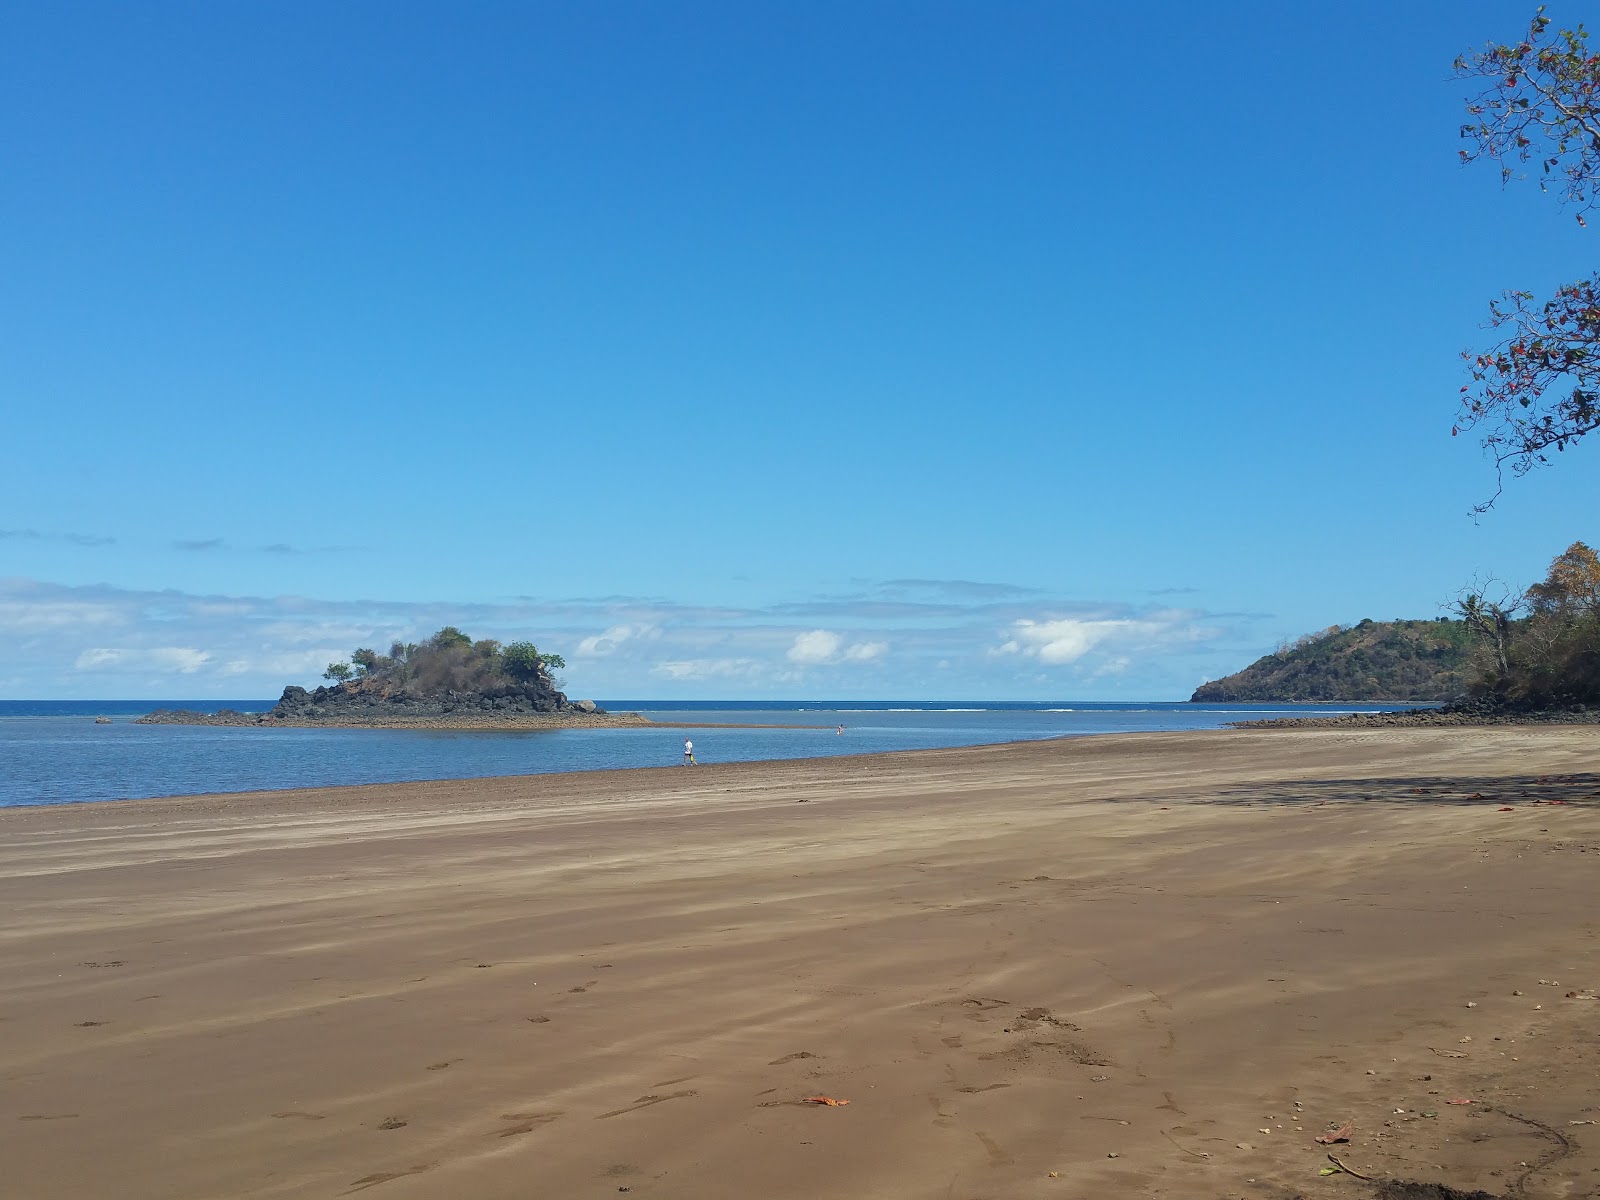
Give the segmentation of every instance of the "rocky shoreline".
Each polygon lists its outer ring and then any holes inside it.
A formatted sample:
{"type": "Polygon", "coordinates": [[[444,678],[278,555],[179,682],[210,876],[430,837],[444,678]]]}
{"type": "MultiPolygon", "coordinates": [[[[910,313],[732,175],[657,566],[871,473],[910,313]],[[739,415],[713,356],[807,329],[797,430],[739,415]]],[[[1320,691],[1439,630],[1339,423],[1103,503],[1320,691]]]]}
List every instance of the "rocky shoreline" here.
{"type": "Polygon", "coordinates": [[[1434,709],[1413,709],[1374,713],[1355,713],[1336,716],[1273,718],[1228,723],[1230,728],[1249,729],[1359,729],[1560,724],[1565,725],[1600,724],[1600,707],[1574,706],[1556,709],[1517,709],[1467,703],[1457,703],[1434,709]]]}
{"type": "Polygon", "coordinates": [[[136,720],[140,724],[226,726],[451,729],[532,729],[639,726],[652,723],[638,713],[610,714],[591,700],[570,701],[541,677],[526,683],[506,683],[482,690],[466,691],[448,689],[432,694],[420,694],[384,681],[358,680],[312,690],[289,685],[271,711],[259,713],[225,709],[214,712],[160,709],[136,720]]]}
{"type": "Polygon", "coordinates": [[[258,713],[224,709],[210,713],[193,710],[159,709],[139,718],[133,723],[142,724],[285,728],[339,728],[453,730],[525,730],[576,728],[607,728],[653,726],[654,722],[638,713],[581,712],[517,712],[474,710],[432,714],[381,713],[342,713],[313,716],[280,716],[275,711],[258,713]]]}

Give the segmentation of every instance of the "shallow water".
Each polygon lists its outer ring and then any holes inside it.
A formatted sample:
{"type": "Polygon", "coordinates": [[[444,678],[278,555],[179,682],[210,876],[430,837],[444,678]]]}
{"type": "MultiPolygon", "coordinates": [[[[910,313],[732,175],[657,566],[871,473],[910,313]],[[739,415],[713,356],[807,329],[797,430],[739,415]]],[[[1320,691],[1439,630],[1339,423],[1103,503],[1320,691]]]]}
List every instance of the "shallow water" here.
{"type": "Polygon", "coordinates": [[[783,702],[703,702],[626,700],[603,703],[614,711],[638,711],[662,721],[748,722],[786,726],[774,729],[566,729],[542,731],[461,731],[223,728],[134,724],[132,720],[156,707],[269,709],[273,701],[192,702],[104,701],[42,702],[0,701],[0,807],[172,795],[558,772],[681,764],[683,739],[692,736],[699,763],[804,758],[1120,732],[1207,729],[1251,717],[1373,711],[1393,706],[1194,705],[1185,703],[783,702]],[[95,724],[97,714],[111,717],[111,724],[95,724]]]}

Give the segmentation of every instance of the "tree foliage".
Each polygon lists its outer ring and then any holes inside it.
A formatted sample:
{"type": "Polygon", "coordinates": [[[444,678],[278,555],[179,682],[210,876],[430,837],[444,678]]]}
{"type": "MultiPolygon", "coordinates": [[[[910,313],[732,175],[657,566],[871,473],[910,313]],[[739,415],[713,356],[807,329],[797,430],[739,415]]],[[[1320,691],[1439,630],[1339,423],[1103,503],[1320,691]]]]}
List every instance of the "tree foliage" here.
{"type": "Polygon", "coordinates": [[[1465,688],[1469,642],[1460,620],[1398,620],[1391,622],[1364,620],[1352,626],[1331,626],[1286,643],[1241,671],[1203,685],[1193,693],[1192,700],[1221,702],[1443,700],[1457,697],[1465,688]]]}
{"type": "Polygon", "coordinates": [[[429,640],[428,645],[436,650],[447,650],[470,647],[472,643],[472,639],[455,626],[446,626],[435,633],[429,640]]]}
{"type": "Polygon", "coordinates": [[[1581,540],[1553,559],[1545,579],[1519,593],[1494,583],[1466,588],[1455,606],[1475,638],[1477,646],[1473,691],[1495,701],[1527,708],[1600,703],[1600,557],[1581,540]]]}
{"type": "MultiPolygon", "coordinates": [[[[1498,468],[1520,475],[1547,461],[1550,449],[1560,452],[1600,426],[1600,273],[1562,286],[1545,302],[1529,291],[1511,290],[1490,306],[1490,326],[1500,339],[1485,350],[1464,352],[1472,380],[1461,388],[1460,410],[1453,433],[1476,431],[1498,468]]],[[[1578,206],[1577,221],[1600,199],[1600,57],[1589,52],[1585,28],[1553,30],[1541,6],[1521,41],[1504,45],[1494,43],[1455,60],[1457,76],[1479,82],[1481,90],[1466,103],[1471,121],[1461,126],[1463,164],[1486,158],[1499,164],[1502,182],[1511,181],[1523,165],[1538,163],[1540,188],[1547,191],[1554,185],[1564,201],[1578,206]]]]}
{"type": "Polygon", "coordinates": [[[370,648],[356,648],[348,663],[330,664],[323,677],[338,684],[356,680],[352,686],[374,686],[406,693],[427,694],[452,691],[484,691],[507,686],[554,688],[552,670],[566,667],[561,655],[541,653],[534,643],[523,641],[504,646],[494,638],[474,640],[455,626],[445,626],[421,644],[393,641],[386,656],[370,648]]]}
{"type": "Polygon", "coordinates": [[[542,654],[534,643],[526,641],[516,641],[505,646],[502,655],[502,663],[507,673],[518,680],[549,674],[553,670],[566,668],[565,660],[559,654],[542,654]]]}

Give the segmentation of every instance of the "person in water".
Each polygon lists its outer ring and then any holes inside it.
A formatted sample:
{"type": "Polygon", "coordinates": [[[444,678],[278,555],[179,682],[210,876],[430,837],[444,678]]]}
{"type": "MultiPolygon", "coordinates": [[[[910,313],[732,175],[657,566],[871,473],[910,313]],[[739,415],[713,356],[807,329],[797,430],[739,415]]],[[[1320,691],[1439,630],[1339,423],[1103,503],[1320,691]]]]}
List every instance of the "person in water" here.
{"type": "Polygon", "coordinates": [[[693,744],[692,740],[686,738],[684,745],[684,754],[683,765],[697,765],[693,752],[693,744]]]}

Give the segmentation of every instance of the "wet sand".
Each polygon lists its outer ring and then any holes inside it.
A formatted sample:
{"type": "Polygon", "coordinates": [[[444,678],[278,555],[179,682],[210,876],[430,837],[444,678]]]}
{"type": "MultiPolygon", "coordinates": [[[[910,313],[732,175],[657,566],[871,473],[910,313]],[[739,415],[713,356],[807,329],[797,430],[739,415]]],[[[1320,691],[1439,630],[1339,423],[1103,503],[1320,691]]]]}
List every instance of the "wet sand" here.
{"type": "Polygon", "coordinates": [[[1133,735],[894,755],[0,810],[0,1193],[22,1197],[609,1197],[1138,1197],[1353,1197],[1372,1193],[1353,1175],[1318,1176],[1329,1150],[1312,1139],[1329,1124],[1354,1123],[1334,1152],[1354,1172],[1541,1198],[1600,1195],[1600,734],[1591,727],[1239,732],[1133,735]]]}

